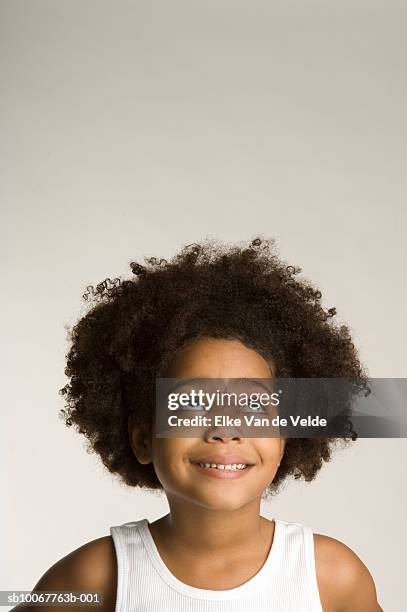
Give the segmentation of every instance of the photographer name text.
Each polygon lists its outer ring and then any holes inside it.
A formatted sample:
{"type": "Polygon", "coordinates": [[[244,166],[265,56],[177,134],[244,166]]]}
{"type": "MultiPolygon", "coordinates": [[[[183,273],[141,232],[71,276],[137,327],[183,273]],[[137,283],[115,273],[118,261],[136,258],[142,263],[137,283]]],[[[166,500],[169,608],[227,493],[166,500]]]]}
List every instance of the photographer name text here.
{"type": "Polygon", "coordinates": [[[243,420],[239,417],[231,417],[227,415],[216,415],[212,417],[204,415],[197,415],[190,417],[181,417],[174,415],[168,416],[168,426],[173,427],[240,427],[244,425],[248,427],[287,427],[288,425],[296,427],[327,427],[327,419],[316,416],[310,416],[303,417],[290,415],[288,419],[277,416],[272,418],[268,417],[260,417],[252,415],[244,415],[243,420]]]}

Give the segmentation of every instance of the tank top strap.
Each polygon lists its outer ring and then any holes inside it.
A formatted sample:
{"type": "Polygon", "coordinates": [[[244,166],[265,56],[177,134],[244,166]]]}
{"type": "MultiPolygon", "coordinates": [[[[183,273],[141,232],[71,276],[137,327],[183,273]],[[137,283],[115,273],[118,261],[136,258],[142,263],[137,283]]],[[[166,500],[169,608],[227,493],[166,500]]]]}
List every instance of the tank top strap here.
{"type": "Polygon", "coordinates": [[[115,612],[121,612],[129,609],[129,597],[131,597],[131,588],[133,565],[132,563],[133,559],[141,560],[143,556],[143,544],[140,536],[139,525],[144,523],[148,523],[147,519],[140,519],[142,520],[128,522],[124,524],[110,527],[110,531],[114,544],[117,562],[117,584],[115,612]]]}
{"type": "Polygon", "coordinates": [[[306,585],[306,595],[313,610],[318,610],[323,611],[317,580],[315,559],[314,538],[314,534],[311,527],[299,522],[291,522],[280,520],[280,527],[284,544],[284,551],[282,556],[282,560],[285,568],[286,582],[290,581],[294,584],[302,584],[306,585]]]}

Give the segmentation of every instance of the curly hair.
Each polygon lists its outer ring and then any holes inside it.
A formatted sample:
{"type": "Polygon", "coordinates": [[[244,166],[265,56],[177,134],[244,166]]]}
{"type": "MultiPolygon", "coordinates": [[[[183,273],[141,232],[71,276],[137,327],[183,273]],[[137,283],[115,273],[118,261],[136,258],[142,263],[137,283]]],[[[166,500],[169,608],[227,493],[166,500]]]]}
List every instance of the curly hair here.
{"type": "MultiPolygon", "coordinates": [[[[128,433],[128,422],[130,414],[134,423],[143,426],[151,422],[155,406],[155,379],[163,376],[175,353],[192,340],[204,336],[238,340],[275,364],[277,377],[366,377],[347,325],[334,323],[335,308],[324,309],[321,304],[322,293],[307,279],[294,277],[303,271],[282,261],[278,256],[274,239],[257,238],[247,243],[230,246],[208,237],[199,243],[184,245],[171,260],[144,257],[144,264],[131,261],[132,279],[107,279],[95,286],[89,285],[82,298],[93,306],[71,329],[68,337],[71,342],[65,372],[70,381],[58,392],[66,397],[66,406],[59,413],[67,426],[74,425],[88,440],[87,452],[96,452],[110,472],[118,475],[128,485],[152,489],[163,489],[152,464],[140,465],[132,450],[128,433]]],[[[324,462],[329,462],[338,438],[289,438],[278,471],[265,493],[274,493],[288,476],[312,481],[324,462]]],[[[346,446],[355,436],[341,440],[346,446]]]]}

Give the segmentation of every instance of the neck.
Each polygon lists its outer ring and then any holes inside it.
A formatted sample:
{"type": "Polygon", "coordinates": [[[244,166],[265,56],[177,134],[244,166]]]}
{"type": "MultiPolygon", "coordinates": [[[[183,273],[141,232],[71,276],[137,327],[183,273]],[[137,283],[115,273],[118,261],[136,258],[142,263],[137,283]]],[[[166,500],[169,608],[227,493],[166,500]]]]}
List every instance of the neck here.
{"type": "Polygon", "coordinates": [[[199,554],[209,554],[214,551],[221,551],[226,555],[241,549],[252,550],[257,545],[262,546],[270,533],[271,522],[260,516],[260,498],[256,498],[237,510],[218,510],[210,509],[190,503],[184,499],[180,500],[169,496],[170,513],[157,521],[155,529],[164,537],[168,544],[178,549],[189,550],[193,547],[194,551],[199,554]]]}

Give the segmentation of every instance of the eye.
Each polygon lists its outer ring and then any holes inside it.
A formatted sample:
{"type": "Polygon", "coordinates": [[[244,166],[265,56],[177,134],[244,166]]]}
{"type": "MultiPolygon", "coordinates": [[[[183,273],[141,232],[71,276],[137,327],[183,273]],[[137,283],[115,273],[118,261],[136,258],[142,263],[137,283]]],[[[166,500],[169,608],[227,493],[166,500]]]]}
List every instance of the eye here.
{"type": "Polygon", "coordinates": [[[182,411],[205,411],[205,405],[201,404],[195,404],[189,403],[187,404],[182,406],[182,411]]]}
{"type": "Polygon", "coordinates": [[[251,406],[251,404],[247,404],[243,406],[241,406],[242,411],[245,412],[262,412],[264,413],[265,411],[263,406],[255,405],[257,406],[251,406]]]}

